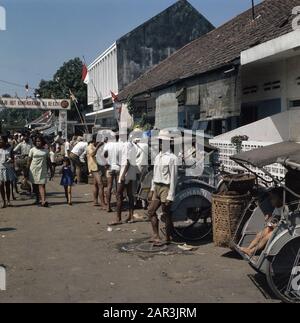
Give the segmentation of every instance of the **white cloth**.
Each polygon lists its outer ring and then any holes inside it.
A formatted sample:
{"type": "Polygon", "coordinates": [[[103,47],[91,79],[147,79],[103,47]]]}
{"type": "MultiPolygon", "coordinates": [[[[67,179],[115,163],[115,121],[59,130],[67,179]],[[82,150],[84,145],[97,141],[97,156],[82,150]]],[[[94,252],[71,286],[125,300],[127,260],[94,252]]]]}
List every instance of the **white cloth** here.
{"type": "Polygon", "coordinates": [[[5,169],[9,166],[7,162],[8,161],[10,160],[11,156],[11,148],[6,148],[8,149],[0,149],[0,169],[5,169]]]}
{"type": "Polygon", "coordinates": [[[49,154],[51,163],[55,163],[55,153],[52,151],[51,150],[49,154]]]}
{"type": "Polygon", "coordinates": [[[71,146],[69,142],[67,140],[64,145],[65,153],[65,157],[67,157],[68,159],[69,155],[68,157],[68,152],[71,151],[71,146]]]}
{"type": "Polygon", "coordinates": [[[142,169],[146,166],[148,166],[149,148],[148,144],[144,143],[137,143],[136,146],[137,147],[137,151],[136,164],[139,171],[140,172],[142,172],[142,169]]]}
{"type": "Polygon", "coordinates": [[[137,176],[137,167],[136,160],[138,151],[137,147],[134,143],[130,142],[127,142],[123,144],[121,159],[121,168],[119,182],[120,182],[123,175],[125,175],[125,182],[127,183],[131,181],[135,181],[137,176]],[[126,170],[128,164],[129,162],[129,167],[127,172],[124,174],[126,170]]]}
{"type": "Polygon", "coordinates": [[[79,157],[86,152],[86,149],[88,145],[88,143],[86,142],[80,141],[82,142],[78,142],[72,150],[72,153],[77,156],[79,157]]]}
{"type": "Polygon", "coordinates": [[[173,153],[167,152],[163,153],[161,152],[155,157],[154,167],[154,171],[152,185],[152,191],[154,191],[155,184],[163,184],[169,186],[169,192],[167,200],[174,201],[178,174],[178,162],[177,158],[173,153]]]}
{"type": "Polygon", "coordinates": [[[104,156],[104,152],[106,148],[107,143],[106,145],[105,143],[102,147],[101,146],[97,152],[96,157],[96,158],[98,165],[102,166],[106,166],[108,162],[107,161],[105,157],[104,156]]]}
{"type": "Polygon", "coordinates": [[[121,157],[123,144],[122,142],[110,142],[106,144],[104,149],[103,151],[104,155],[106,153],[108,154],[107,163],[109,165],[109,169],[112,171],[116,171],[119,172],[120,170],[121,157]]]}
{"type": "Polygon", "coordinates": [[[29,143],[27,143],[24,141],[20,143],[14,148],[14,152],[21,155],[22,156],[28,156],[30,151],[32,147],[33,146],[29,143]]]}

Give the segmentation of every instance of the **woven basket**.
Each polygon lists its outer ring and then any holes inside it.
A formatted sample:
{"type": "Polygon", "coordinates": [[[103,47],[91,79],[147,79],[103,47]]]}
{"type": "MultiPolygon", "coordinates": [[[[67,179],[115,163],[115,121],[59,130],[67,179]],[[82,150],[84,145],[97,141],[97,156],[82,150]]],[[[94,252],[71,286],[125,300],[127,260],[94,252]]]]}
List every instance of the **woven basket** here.
{"type": "Polygon", "coordinates": [[[216,246],[221,247],[229,247],[231,241],[236,231],[241,218],[250,200],[250,194],[242,195],[230,195],[230,191],[225,195],[221,195],[217,194],[213,195],[212,207],[213,223],[213,232],[214,242],[216,246]]]}
{"type": "Polygon", "coordinates": [[[248,174],[230,174],[232,175],[227,175],[223,176],[223,180],[227,191],[231,192],[232,191],[237,192],[240,194],[245,194],[249,192],[254,186],[255,184],[256,178],[254,175],[248,174]]]}

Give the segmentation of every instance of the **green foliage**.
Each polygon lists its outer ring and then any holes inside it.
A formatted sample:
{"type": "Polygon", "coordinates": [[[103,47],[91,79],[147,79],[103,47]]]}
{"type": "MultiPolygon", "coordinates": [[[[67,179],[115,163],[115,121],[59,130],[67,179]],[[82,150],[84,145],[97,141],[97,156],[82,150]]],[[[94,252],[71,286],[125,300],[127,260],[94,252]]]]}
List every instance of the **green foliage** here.
{"type": "Polygon", "coordinates": [[[231,138],[231,142],[232,144],[235,148],[237,153],[240,153],[242,150],[242,144],[244,141],[248,141],[249,139],[248,137],[244,135],[245,136],[239,135],[241,136],[235,136],[231,138]]]}
{"type": "Polygon", "coordinates": [[[151,130],[152,128],[151,122],[149,122],[148,118],[146,113],[143,113],[142,116],[137,119],[136,116],[141,114],[140,108],[135,107],[132,98],[129,98],[127,102],[128,109],[129,113],[133,116],[134,120],[134,128],[139,128],[144,131],[151,130]]]}
{"type": "MultiPolygon", "coordinates": [[[[2,109],[0,112],[0,118],[2,125],[3,129],[1,130],[8,130],[12,129],[23,128],[26,124],[26,123],[31,121],[39,117],[42,113],[41,111],[35,110],[12,109],[11,109],[2,109]]],[[[3,94],[2,97],[8,98],[12,97],[8,94],[3,94]]]]}
{"type": "MultiPolygon", "coordinates": [[[[85,113],[84,112],[87,106],[87,87],[82,80],[82,70],[83,64],[80,58],[74,58],[63,64],[54,75],[52,80],[47,81],[42,79],[36,92],[40,95],[41,98],[55,98],[59,99],[70,98],[70,94],[69,90],[71,90],[77,99],[78,101],[78,106],[81,113],[85,113]]],[[[68,115],[69,119],[78,120],[78,115],[74,104],[73,102],[72,108],[68,115]]]]}

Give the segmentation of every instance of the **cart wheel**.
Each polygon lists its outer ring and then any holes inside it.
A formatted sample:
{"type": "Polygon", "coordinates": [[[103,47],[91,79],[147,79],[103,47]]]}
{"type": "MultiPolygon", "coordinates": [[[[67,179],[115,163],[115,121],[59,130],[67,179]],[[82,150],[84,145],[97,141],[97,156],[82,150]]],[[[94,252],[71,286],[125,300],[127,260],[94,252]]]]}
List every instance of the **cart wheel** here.
{"type": "Polygon", "coordinates": [[[172,213],[172,217],[174,228],[175,234],[186,241],[198,241],[202,240],[210,235],[212,231],[211,203],[203,194],[203,190],[199,188],[191,188],[180,192],[176,197],[176,201],[173,206],[172,213]]]}
{"type": "MultiPolygon", "coordinates": [[[[276,296],[281,300],[286,303],[300,303],[300,291],[297,292],[290,290],[291,278],[292,272],[295,267],[300,266],[300,260],[298,256],[297,258],[300,248],[300,238],[297,238],[290,241],[281,249],[277,255],[273,257],[268,260],[267,269],[267,280],[270,287],[276,296]]],[[[300,276],[298,280],[300,284],[300,276]]]]}

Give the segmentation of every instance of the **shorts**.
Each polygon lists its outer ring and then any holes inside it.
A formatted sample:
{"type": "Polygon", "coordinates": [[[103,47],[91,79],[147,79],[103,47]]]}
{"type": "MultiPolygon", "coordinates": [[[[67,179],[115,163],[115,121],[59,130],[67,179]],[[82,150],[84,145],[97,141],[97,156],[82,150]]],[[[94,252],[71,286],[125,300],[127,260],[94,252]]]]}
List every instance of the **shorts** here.
{"type": "Polygon", "coordinates": [[[70,153],[70,159],[73,164],[77,167],[81,167],[81,162],[79,156],[76,155],[72,153],[70,153]]]}
{"type": "Polygon", "coordinates": [[[169,185],[159,184],[154,184],[154,192],[152,201],[153,200],[158,200],[162,203],[166,203],[167,202],[168,194],[169,196],[170,187],[169,185]]]}
{"type": "Polygon", "coordinates": [[[107,170],[106,174],[107,178],[118,177],[119,177],[120,173],[119,171],[113,170],[107,170]]]}
{"type": "Polygon", "coordinates": [[[99,165],[98,167],[99,169],[99,173],[101,177],[105,177],[107,172],[106,169],[106,167],[104,166],[99,165]]]}

